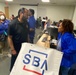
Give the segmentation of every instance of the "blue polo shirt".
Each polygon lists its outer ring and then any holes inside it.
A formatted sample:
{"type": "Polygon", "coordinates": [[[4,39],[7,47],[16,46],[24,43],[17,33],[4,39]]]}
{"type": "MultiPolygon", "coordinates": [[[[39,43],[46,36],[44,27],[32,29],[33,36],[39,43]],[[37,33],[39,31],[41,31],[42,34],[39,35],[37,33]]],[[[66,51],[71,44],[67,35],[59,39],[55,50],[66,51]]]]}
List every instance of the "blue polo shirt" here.
{"type": "Polygon", "coordinates": [[[34,29],[34,31],[30,31],[32,32],[29,31],[29,35],[30,38],[34,38],[35,32],[35,29],[36,21],[34,17],[35,16],[30,16],[28,20],[29,25],[29,29],[32,28],[34,29]]]}

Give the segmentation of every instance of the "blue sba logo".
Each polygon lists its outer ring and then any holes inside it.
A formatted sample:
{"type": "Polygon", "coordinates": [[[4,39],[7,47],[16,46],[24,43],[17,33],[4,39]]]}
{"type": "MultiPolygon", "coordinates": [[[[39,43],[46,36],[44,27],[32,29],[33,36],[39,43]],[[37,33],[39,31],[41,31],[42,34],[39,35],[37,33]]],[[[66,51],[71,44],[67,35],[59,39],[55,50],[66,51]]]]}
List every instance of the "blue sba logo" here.
{"type": "MultiPolygon", "coordinates": [[[[29,50],[29,54],[26,54],[24,57],[23,63],[26,64],[30,64],[31,60],[32,61],[32,63],[31,65],[35,67],[40,67],[41,70],[42,68],[42,72],[41,75],[45,75],[44,74],[45,69],[47,71],[48,70],[47,61],[48,60],[44,59],[42,64],[41,62],[40,64],[41,60],[38,56],[34,56],[33,59],[33,60],[30,59],[32,58],[31,53],[32,52],[37,53],[45,56],[46,59],[48,55],[48,54],[41,52],[33,50],[29,50]],[[42,66],[40,66],[40,65],[41,65],[42,66]]],[[[33,72],[34,72],[34,71],[33,70],[33,72]]]]}

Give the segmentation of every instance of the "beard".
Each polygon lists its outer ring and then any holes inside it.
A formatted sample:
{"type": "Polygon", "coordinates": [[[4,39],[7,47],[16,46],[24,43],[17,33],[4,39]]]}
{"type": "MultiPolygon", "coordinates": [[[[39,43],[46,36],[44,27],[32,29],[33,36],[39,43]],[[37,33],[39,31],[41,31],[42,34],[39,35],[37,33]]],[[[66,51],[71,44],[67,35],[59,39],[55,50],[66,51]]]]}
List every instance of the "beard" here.
{"type": "Polygon", "coordinates": [[[28,21],[27,20],[27,19],[24,15],[22,18],[23,23],[24,22],[28,21]]]}

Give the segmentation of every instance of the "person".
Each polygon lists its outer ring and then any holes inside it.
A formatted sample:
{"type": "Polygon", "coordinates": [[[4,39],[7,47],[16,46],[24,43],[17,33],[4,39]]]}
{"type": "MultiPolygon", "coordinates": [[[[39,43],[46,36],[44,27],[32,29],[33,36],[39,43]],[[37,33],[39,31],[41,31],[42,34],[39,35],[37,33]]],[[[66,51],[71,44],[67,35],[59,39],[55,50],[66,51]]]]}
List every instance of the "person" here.
{"type": "Polygon", "coordinates": [[[61,22],[62,24],[62,20],[58,20],[60,21],[56,24],[56,25],[58,28],[61,22]]]}
{"type": "Polygon", "coordinates": [[[38,19],[38,23],[39,27],[42,26],[42,22],[41,15],[38,19]]]}
{"type": "Polygon", "coordinates": [[[48,28],[51,24],[51,22],[49,18],[47,22],[47,26],[48,28]]]}
{"type": "Polygon", "coordinates": [[[25,8],[21,8],[20,10],[19,8],[18,14],[18,18],[15,19],[10,22],[8,30],[8,42],[11,49],[12,56],[11,59],[11,64],[10,71],[11,71],[17,57],[21,48],[21,44],[25,42],[28,42],[28,37],[29,39],[28,34],[28,30],[29,32],[28,27],[27,19],[28,17],[28,10],[25,8]]]}
{"type": "Polygon", "coordinates": [[[48,21],[48,17],[46,15],[45,20],[46,18],[46,24],[48,21]]]}
{"type": "Polygon", "coordinates": [[[15,15],[14,17],[13,13],[10,19],[11,21],[15,19],[15,15]]]}
{"type": "Polygon", "coordinates": [[[4,13],[3,13],[1,14],[0,15],[0,34],[4,34],[7,35],[8,26],[10,22],[7,18],[6,20],[6,17],[4,13]],[[5,34],[5,33],[6,33],[7,34],[5,34]]]}
{"type": "Polygon", "coordinates": [[[42,22],[42,28],[43,30],[46,23],[46,19],[47,18],[43,17],[42,22]]]}
{"type": "Polygon", "coordinates": [[[1,10],[0,13],[0,49],[2,53],[5,48],[7,49],[5,50],[9,50],[6,48],[8,48],[7,41],[7,35],[8,25],[10,21],[8,19],[7,20],[5,15],[1,10]]]}
{"type": "Polygon", "coordinates": [[[70,68],[72,65],[73,63],[74,65],[73,61],[73,57],[75,53],[76,55],[76,39],[73,34],[73,23],[70,21],[72,20],[64,19],[60,24],[58,28],[59,35],[58,36],[58,42],[57,49],[62,52],[63,52],[63,56],[61,62],[59,75],[68,75],[68,72],[70,68]]]}
{"type": "Polygon", "coordinates": [[[5,42],[6,44],[7,41],[7,37],[8,33],[7,35],[8,26],[10,22],[7,18],[6,20],[6,17],[4,13],[2,12],[0,12],[0,42],[4,43],[5,45],[3,46],[6,46],[5,42]]]}
{"type": "Polygon", "coordinates": [[[34,43],[35,30],[36,21],[34,17],[34,15],[35,11],[33,9],[29,9],[28,13],[29,17],[28,21],[29,25],[29,33],[30,43],[34,43]]]}
{"type": "Polygon", "coordinates": [[[36,28],[40,28],[42,25],[41,15],[38,19],[37,17],[36,24],[36,28]]]}
{"type": "MultiPolygon", "coordinates": [[[[0,11],[0,15],[4,14],[2,13],[4,12],[0,11]]],[[[0,20],[0,25],[1,23],[1,18],[0,20]]]]}

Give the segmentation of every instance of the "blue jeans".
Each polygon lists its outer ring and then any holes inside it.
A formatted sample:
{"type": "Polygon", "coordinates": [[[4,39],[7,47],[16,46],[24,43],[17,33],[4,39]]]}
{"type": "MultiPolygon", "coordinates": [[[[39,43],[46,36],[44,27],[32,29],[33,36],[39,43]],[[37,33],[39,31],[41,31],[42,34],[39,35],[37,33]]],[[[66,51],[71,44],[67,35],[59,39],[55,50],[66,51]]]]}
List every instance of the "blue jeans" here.
{"type": "Polygon", "coordinates": [[[68,75],[69,69],[71,68],[67,68],[62,66],[61,65],[59,75],[68,75]]]}

